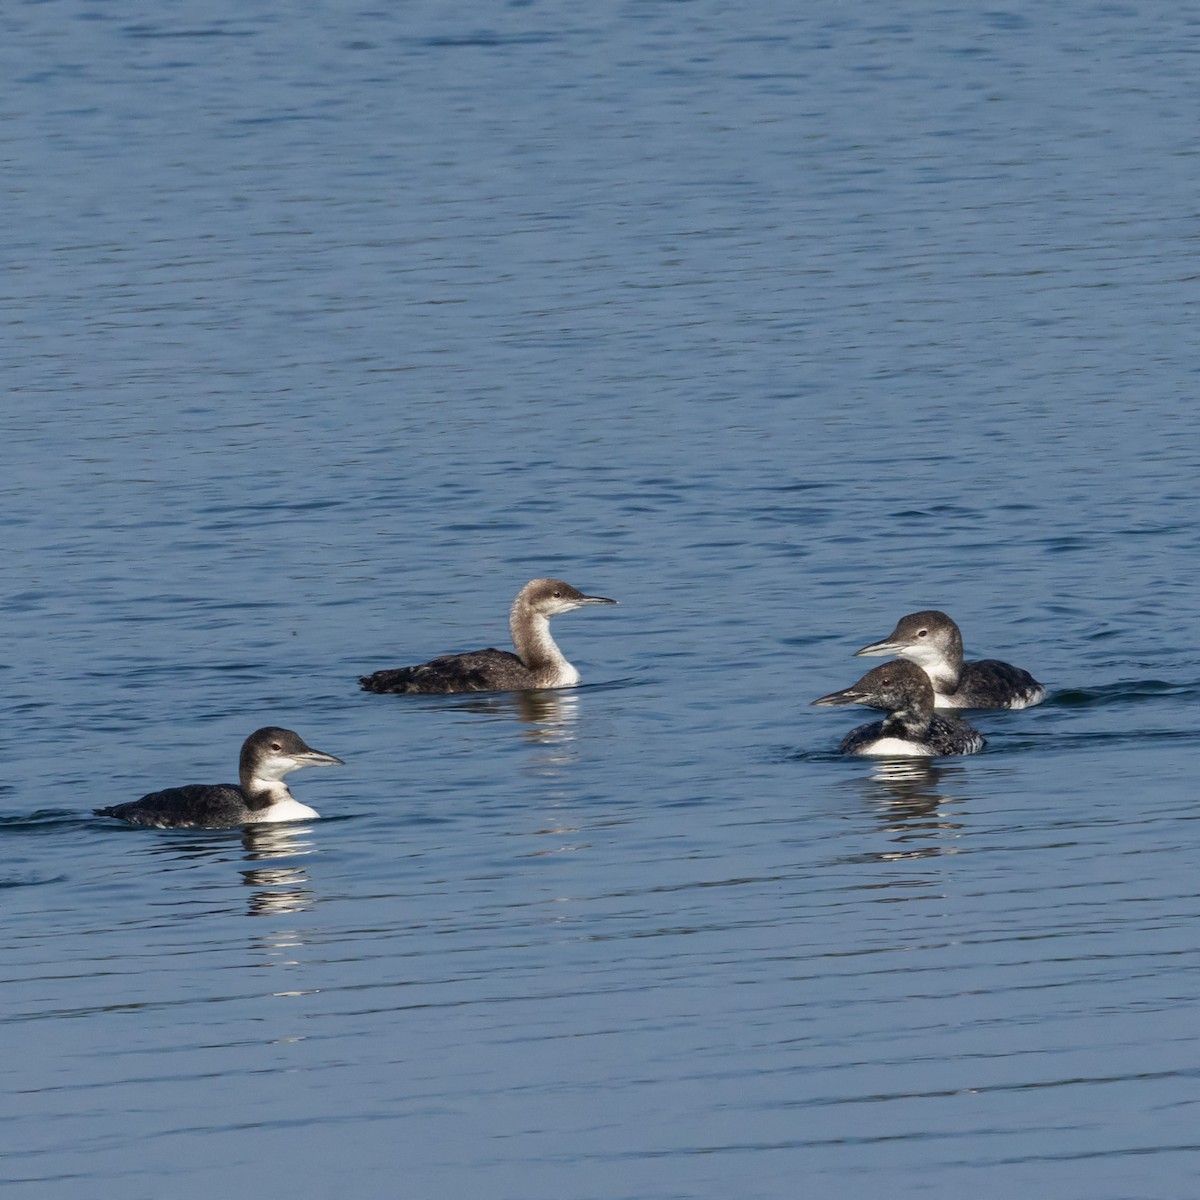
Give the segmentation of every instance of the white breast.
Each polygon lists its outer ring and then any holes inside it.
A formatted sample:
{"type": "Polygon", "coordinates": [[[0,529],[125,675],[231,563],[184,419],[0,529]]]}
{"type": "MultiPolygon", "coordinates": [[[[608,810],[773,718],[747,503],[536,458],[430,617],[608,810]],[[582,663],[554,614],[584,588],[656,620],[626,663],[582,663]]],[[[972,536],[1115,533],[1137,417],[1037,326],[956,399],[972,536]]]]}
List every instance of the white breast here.
{"type": "Polygon", "coordinates": [[[565,661],[559,671],[553,686],[558,687],[573,687],[579,684],[581,676],[577,669],[571,664],[565,661]]]}
{"type": "Polygon", "coordinates": [[[895,737],[881,737],[855,752],[860,755],[900,757],[908,757],[919,756],[930,757],[934,755],[934,751],[930,747],[895,737]]]}
{"type": "Polygon", "coordinates": [[[319,814],[313,809],[300,803],[290,796],[288,799],[272,804],[255,817],[254,823],[266,823],[318,818],[319,814]]]}

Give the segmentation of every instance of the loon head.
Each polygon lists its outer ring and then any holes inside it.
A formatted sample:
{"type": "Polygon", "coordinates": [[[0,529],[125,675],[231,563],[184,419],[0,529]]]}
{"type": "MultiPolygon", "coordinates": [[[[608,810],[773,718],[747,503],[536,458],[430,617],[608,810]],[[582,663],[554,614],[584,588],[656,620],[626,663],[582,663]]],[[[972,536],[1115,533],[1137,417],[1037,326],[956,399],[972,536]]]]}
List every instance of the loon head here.
{"type": "Polygon", "coordinates": [[[897,660],[872,669],[848,688],[814,700],[812,704],[820,706],[837,706],[858,704],[891,712],[932,710],[934,703],[933,687],[926,673],[916,664],[902,660],[897,660]]]}
{"type": "Polygon", "coordinates": [[[897,655],[928,668],[945,661],[962,663],[963,646],[961,633],[955,622],[944,613],[936,610],[925,610],[902,617],[890,635],[884,640],[870,644],[856,651],[856,656],[882,656],[897,655]]]}
{"type": "Polygon", "coordinates": [[[264,727],[251,734],[243,744],[240,760],[240,773],[245,777],[265,781],[278,781],[294,770],[309,766],[342,765],[344,760],[312,748],[294,731],[278,727],[264,727]]]}
{"type": "Polygon", "coordinates": [[[550,578],[538,578],[526,584],[516,598],[513,611],[520,609],[531,611],[547,618],[588,605],[612,605],[618,602],[606,597],[587,595],[563,581],[550,578]]]}

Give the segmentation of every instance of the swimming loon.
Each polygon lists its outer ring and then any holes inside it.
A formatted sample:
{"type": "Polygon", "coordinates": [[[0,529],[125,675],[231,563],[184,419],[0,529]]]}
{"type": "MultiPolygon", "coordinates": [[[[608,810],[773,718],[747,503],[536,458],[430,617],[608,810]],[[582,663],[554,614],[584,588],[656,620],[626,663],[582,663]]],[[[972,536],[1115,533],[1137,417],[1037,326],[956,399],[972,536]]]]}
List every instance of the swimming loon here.
{"type": "Polygon", "coordinates": [[[442,694],[487,691],[572,687],[580,682],[579,672],[566,659],[550,635],[549,618],[586,605],[617,604],[613,599],[585,595],[561,580],[541,578],[530,581],[519,592],[510,611],[510,632],[517,654],[492,648],[440,657],[416,666],[380,671],[359,678],[362,688],[368,692],[442,694]]]}
{"type": "Polygon", "coordinates": [[[239,764],[239,784],[187,785],[152,793],[134,801],[94,810],[95,815],[119,818],[133,824],[161,828],[229,828],[252,823],[286,821],[318,817],[316,811],[296,801],[283,781],[285,774],[306,766],[343,764],[343,760],[309,747],[296,732],[278,727],[265,727],[251,734],[243,743],[239,764]]]}
{"type": "Polygon", "coordinates": [[[896,660],[873,669],[848,688],[814,700],[813,705],[832,706],[858,704],[886,710],[889,715],[882,721],[856,727],[842,741],[839,748],[842,754],[886,756],[944,756],[976,753],[986,744],[982,735],[964,722],[942,718],[934,713],[934,693],[929,678],[921,668],[903,660],[896,660]]]}
{"type": "Polygon", "coordinates": [[[1046,693],[1045,688],[1026,671],[1001,661],[988,659],[964,663],[962,635],[956,623],[944,613],[933,609],[903,616],[891,634],[885,640],[865,646],[856,652],[856,656],[880,656],[897,655],[915,662],[925,670],[934,685],[937,706],[944,708],[999,708],[1020,709],[1041,703],[1046,693]]]}

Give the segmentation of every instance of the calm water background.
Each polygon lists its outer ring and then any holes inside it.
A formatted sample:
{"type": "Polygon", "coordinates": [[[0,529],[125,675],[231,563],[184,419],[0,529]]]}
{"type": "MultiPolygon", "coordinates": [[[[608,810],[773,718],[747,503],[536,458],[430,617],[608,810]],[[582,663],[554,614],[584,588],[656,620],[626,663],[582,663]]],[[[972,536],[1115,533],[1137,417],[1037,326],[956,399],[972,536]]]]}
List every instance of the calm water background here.
{"type": "Polygon", "coordinates": [[[1196,753],[1199,745],[1197,299],[1200,22],[1191,6],[695,3],[388,4],[52,3],[10,4],[0,18],[4,364],[0,939],[1,1179],[16,1197],[473,1197],[524,1200],[911,1196],[1192,1198],[1200,1161],[1196,753]],[[858,713],[807,706],[862,672],[851,651],[927,605],[958,616],[971,650],[1030,667],[1052,690],[1040,709],[978,716],[988,752],[907,775],[832,755],[858,713]],[[571,694],[423,700],[360,695],[357,673],[506,640],[505,611],[521,582],[551,572],[622,604],[559,619],[555,631],[587,683],[571,694]],[[297,776],[295,790],[327,819],[268,831],[187,834],[117,828],[87,813],[167,784],[231,778],[244,734],[267,721],[292,726],[348,766],[297,776]]]}

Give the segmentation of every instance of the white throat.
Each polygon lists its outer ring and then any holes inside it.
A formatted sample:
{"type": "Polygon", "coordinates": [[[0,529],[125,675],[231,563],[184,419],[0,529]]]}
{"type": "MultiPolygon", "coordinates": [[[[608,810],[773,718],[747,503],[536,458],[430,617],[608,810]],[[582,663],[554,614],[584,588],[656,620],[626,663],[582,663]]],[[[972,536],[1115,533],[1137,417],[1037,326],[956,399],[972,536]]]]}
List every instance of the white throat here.
{"type": "Polygon", "coordinates": [[[265,795],[269,797],[271,806],[295,800],[282,778],[255,775],[251,778],[248,785],[244,785],[243,790],[257,799],[265,795]]]}
{"type": "Polygon", "coordinates": [[[927,674],[934,686],[935,691],[946,693],[956,690],[959,682],[957,674],[953,666],[935,646],[920,645],[905,648],[900,655],[919,665],[927,674]]]}

